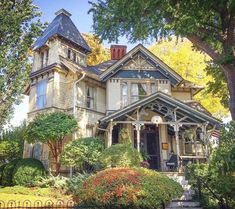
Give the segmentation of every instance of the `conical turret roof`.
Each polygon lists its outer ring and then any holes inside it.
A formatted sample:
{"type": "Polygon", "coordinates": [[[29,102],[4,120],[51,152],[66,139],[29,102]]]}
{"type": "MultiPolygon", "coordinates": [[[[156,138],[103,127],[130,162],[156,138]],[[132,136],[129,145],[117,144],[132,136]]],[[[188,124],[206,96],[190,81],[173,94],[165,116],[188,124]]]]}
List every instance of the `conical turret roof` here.
{"type": "Polygon", "coordinates": [[[38,38],[32,46],[33,50],[35,50],[41,47],[46,43],[49,38],[55,35],[58,35],[66,39],[83,48],[85,51],[90,52],[91,50],[90,48],[70,18],[71,14],[65,10],[63,9],[62,9],[57,12],[56,11],[56,16],[43,33],[41,37],[38,38]]]}

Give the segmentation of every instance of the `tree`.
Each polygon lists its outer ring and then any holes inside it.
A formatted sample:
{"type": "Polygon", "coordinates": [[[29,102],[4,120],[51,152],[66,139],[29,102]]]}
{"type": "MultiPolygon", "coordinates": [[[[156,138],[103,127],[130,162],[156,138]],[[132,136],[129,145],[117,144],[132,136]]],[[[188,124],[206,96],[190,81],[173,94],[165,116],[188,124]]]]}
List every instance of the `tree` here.
{"type": "Polygon", "coordinates": [[[86,41],[91,49],[91,53],[88,55],[87,60],[87,64],[91,66],[93,66],[99,64],[108,60],[110,60],[110,52],[108,49],[104,48],[104,46],[100,43],[100,39],[96,36],[91,34],[85,33],[82,34],[83,37],[86,41]]]}
{"type": "Polygon", "coordinates": [[[234,121],[233,121],[222,129],[222,134],[220,138],[220,143],[218,148],[216,148],[212,154],[209,164],[194,165],[190,165],[187,169],[187,175],[190,181],[190,184],[194,186],[198,190],[204,200],[210,199],[214,200],[214,204],[218,204],[221,209],[231,209],[235,207],[235,198],[234,194],[235,188],[235,179],[234,174],[235,170],[235,166],[234,162],[235,158],[235,125],[234,121]]]}
{"type": "Polygon", "coordinates": [[[20,101],[20,96],[23,92],[26,84],[31,67],[28,57],[29,57],[29,49],[32,44],[34,40],[40,33],[41,29],[41,25],[39,21],[36,22],[32,20],[40,15],[37,11],[37,7],[32,4],[32,0],[23,0],[19,1],[13,0],[1,0],[0,5],[0,51],[1,51],[0,58],[0,116],[1,118],[0,123],[0,127],[4,124],[6,120],[12,112],[12,108],[13,104],[20,101]]]}
{"type": "Polygon", "coordinates": [[[104,145],[102,141],[98,139],[94,138],[82,138],[80,139],[74,140],[65,145],[65,147],[61,156],[61,161],[64,165],[68,165],[74,167],[80,168],[84,171],[90,172],[94,170],[94,166],[98,163],[99,158],[104,148],[104,145]]]}
{"type": "Polygon", "coordinates": [[[35,117],[33,121],[28,124],[25,135],[26,140],[30,143],[34,143],[38,141],[47,144],[50,150],[55,161],[55,167],[56,174],[58,174],[61,166],[59,158],[62,151],[62,148],[65,137],[77,130],[77,122],[75,118],[71,115],[69,115],[63,112],[53,112],[55,113],[50,113],[40,114],[35,117]]]}
{"type": "Polygon", "coordinates": [[[224,78],[227,84],[229,95],[229,107],[233,121],[235,118],[235,32],[235,0],[210,0],[206,1],[202,0],[195,1],[183,0],[131,0],[100,0],[97,2],[90,2],[91,6],[90,12],[93,14],[93,27],[96,34],[102,39],[107,39],[110,41],[117,41],[119,36],[125,36],[132,42],[143,40],[150,38],[158,39],[164,37],[168,37],[173,34],[188,38],[196,48],[208,54],[213,60],[214,64],[218,65],[223,77],[217,78],[220,80],[224,78]]]}
{"type": "Polygon", "coordinates": [[[149,47],[149,50],[157,56],[178,73],[185,79],[190,81],[196,84],[202,86],[206,87],[196,95],[195,98],[198,101],[208,110],[216,117],[220,118],[225,117],[228,113],[228,111],[221,103],[222,98],[218,95],[213,94],[207,91],[211,88],[207,84],[213,82],[212,76],[207,75],[206,69],[207,63],[211,60],[209,56],[204,53],[198,51],[192,50],[192,43],[186,39],[179,40],[177,41],[174,37],[170,40],[158,42],[149,47]]]}
{"type": "Polygon", "coordinates": [[[12,127],[11,129],[5,130],[0,133],[0,162],[4,163],[10,161],[14,159],[21,158],[23,154],[24,142],[24,136],[26,129],[26,122],[24,121],[20,126],[16,127],[12,127]]]}

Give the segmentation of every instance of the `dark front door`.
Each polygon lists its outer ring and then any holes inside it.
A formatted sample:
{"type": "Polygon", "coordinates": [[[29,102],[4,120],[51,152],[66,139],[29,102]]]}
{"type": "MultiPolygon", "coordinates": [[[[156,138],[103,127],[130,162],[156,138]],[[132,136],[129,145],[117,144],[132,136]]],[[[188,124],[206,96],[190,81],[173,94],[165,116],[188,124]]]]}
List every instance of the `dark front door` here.
{"type": "Polygon", "coordinates": [[[151,169],[156,169],[156,170],[160,169],[160,157],[159,140],[159,133],[157,127],[153,127],[155,128],[146,128],[148,129],[144,130],[145,134],[145,149],[149,157],[148,161],[151,169]]]}

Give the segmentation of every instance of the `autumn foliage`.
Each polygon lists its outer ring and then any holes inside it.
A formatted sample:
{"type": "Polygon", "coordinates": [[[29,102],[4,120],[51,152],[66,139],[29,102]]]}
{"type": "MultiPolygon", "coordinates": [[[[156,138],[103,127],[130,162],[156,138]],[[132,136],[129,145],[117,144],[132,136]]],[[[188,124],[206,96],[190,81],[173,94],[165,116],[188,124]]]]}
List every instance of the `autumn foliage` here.
{"type": "Polygon", "coordinates": [[[81,188],[77,193],[80,197],[74,197],[80,204],[85,206],[92,205],[102,205],[102,208],[110,208],[114,207],[121,208],[158,208],[162,207],[163,203],[166,203],[170,201],[174,198],[181,195],[182,189],[180,185],[167,177],[157,172],[143,168],[112,168],[101,171],[94,175],[93,175],[86,180],[81,188]]]}

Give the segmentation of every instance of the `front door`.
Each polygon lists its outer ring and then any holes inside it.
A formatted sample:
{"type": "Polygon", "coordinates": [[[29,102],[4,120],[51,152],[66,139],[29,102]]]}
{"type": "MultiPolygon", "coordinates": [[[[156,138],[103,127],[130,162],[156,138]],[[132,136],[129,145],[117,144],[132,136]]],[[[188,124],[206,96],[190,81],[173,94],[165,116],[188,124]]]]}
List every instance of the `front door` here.
{"type": "Polygon", "coordinates": [[[159,170],[160,168],[160,157],[159,140],[159,135],[158,128],[155,126],[148,126],[143,130],[144,142],[144,146],[145,150],[147,153],[149,157],[148,161],[150,165],[150,168],[155,170],[159,170]]]}

